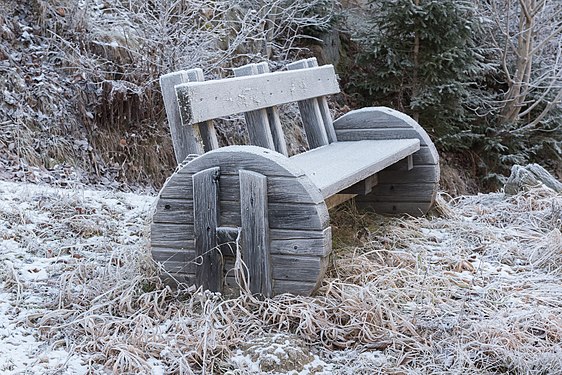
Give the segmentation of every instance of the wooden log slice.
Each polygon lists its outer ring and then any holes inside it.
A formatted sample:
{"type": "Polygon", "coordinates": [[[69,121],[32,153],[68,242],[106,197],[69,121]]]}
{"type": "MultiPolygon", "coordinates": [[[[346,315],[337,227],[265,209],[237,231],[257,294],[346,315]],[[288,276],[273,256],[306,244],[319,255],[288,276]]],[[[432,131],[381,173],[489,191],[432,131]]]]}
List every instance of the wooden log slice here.
{"type": "MultiPolygon", "coordinates": [[[[219,206],[218,227],[239,228],[242,224],[240,201],[240,187],[239,170],[247,170],[267,177],[267,220],[269,229],[268,244],[271,267],[273,294],[290,292],[295,294],[310,295],[319,287],[327,266],[328,256],[331,250],[331,233],[327,208],[318,188],[314,186],[303,171],[292,165],[287,157],[274,151],[254,146],[229,146],[208,152],[186,164],[171,176],[159,194],[151,228],[151,249],[153,258],[162,264],[170,279],[194,285],[198,259],[194,244],[193,175],[201,171],[216,167],[220,169],[218,180],[218,200],[219,206]]],[[[236,243],[220,245],[223,259],[225,284],[233,284],[236,243]]]]}
{"type": "Polygon", "coordinates": [[[433,205],[437,192],[440,174],[439,161],[439,156],[433,143],[426,132],[418,123],[408,116],[400,112],[384,107],[370,107],[352,111],[334,121],[334,125],[338,141],[348,141],[417,138],[420,140],[420,150],[413,154],[413,168],[409,169],[407,159],[390,166],[378,173],[378,184],[374,186],[372,192],[366,195],[358,195],[355,200],[358,207],[373,209],[376,213],[391,214],[410,214],[416,216],[425,214],[433,205]]]}

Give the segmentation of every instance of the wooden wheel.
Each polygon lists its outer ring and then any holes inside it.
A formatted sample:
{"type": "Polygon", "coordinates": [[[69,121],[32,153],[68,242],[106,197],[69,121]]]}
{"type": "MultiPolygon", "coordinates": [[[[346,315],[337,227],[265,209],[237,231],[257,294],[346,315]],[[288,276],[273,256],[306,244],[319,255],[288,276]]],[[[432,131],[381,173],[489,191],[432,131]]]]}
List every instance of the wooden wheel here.
{"type": "Polygon", "coordinates": [[[374,209],[376,213],[423,215],[431,208],[435,200],[440,176],[439,157],[434,145],[425,130],[410,117],[400,112],[384,107],[373,107],[352,111],[337,119],[334,123],[338,141],[350,141],[415,138],[420,139],[420,150],[413,154],[411,160],[405,159],[387,168],[378,173],[378,183],[369,194],[355,197],[356,204],[360,207],[374,209]]]}
{"type": "Polygon", "coordinates": [[[260,285],[266,285],[270,276],[270,292],[262,289],[253,292],[270,295],[288,292],[309,296],[319,285],[327,267],[327,258],[331,250],[331,233],[327,208],[319,191],[302,171],[292,165],[287,157],[274,151],[254,146],[230,146],[207,152],[179,168],[170,178],[161,191],[156,206],[151,229],[151,249],[154,259],[160,262],[171,277],[179,281],[207,287],[205,279],[216,286],[209,289],[222,290],[223,284],[234,285],[234,253],[224,242],[232,242],[239,232],[242,257],[247,265],[254,262],[256,256],[269,265],[247,266],[250,270],[250,279],[261,279],[260,285]],[[216,195],[216,204],[201,205],[201,194],[208,196],[216,195]],[[254,193],[255,181],[265,187],[262,200],[258,189],[254,193]],[[204,275],[219,269],[218,275],[204,275]],[[263,220],[254,219],[263,212],[263,220]],[[206,249],[200,250],[207,237],[206,249]],[[212,212],[216,212],[216,218],[213,222],[212,212]],[[202,180],[208,185],[199,185],[202,180]],[[246,219],[249,211],[252,218],[246,219]]]}

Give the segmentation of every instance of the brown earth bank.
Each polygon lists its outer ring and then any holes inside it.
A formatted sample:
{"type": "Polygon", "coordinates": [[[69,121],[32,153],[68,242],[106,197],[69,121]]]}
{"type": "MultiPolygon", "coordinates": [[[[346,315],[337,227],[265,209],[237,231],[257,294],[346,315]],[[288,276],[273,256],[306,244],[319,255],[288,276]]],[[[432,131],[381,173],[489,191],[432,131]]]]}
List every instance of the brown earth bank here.
{"type": "MultiPolygon", "coordinates": [[[[219,67],[215,62],[208,75],[223,74],[232,65],[244,62],[236,53],[248,52],[251,47],[243,43],[227,53],[215,54],[208,51],[207,55],[189,60],[170,60],[170,56],[183,51],[166,47],[167,40],[147,41],[146,35],[132,29],[143,22],[144,8],[132,15],[123,14],[112,2],[94,2],[85,7],[71,1],[34,1],[0,0],[0,92],[4,99],[0,103],[0,179],[27,182],[45,182],[61,186],[83,185],[127,191],[148,190],[156,191],[176,167],[157,78],[182,63],[193,64],[210,56],[229,61],[219,67]],[[122,25],[130,25],[130,30],[122,25]]],[[[487,171],[475,152],[442,153],[441,189],[452,196],[500,189],[500,184],[488,185],[479,178],[487,171]]],[[[294,54],[285,57],[291,59],[298,55],[315,54],[321,62],[339,64],[344,81],[355,48],[349,37],[332,30],[311,41],[297,40],[294,54]]],[[[226,144],[243,142],[247,135],[239,119],[217,124],[221,143],[226,144]]],[[[304,148],[301,126],[289,115],[284,126],[294,128],[289,147],[295,149],[304,148]]],[[[332,100],[332,107],[336,116],[354,107],[354,99],[342,94],[332,100]]],[[[223,48],[219,45],[199,48],[223,48]]]]}

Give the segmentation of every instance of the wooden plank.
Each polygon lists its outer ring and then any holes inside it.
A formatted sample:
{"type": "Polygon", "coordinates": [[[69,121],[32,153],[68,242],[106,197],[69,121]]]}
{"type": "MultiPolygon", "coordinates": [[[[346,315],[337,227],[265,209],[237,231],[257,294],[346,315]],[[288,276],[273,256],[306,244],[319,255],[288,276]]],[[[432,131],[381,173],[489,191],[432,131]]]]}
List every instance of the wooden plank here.
{"type": "Polygon", "coordinates": [[[186,127],[182,126],[180,114],[175,91],[175,85],[188,82],[189,80],[187,71],[182,71],[166,74],[160,77],[160,84],[166,113],[169,126],[177,164],[179,164],[190,154],[201,154],[203,150],[195,135],[192,127],[186,127]]]}
{"type": "Polygon", "coordinates": [[[420,140],[420,146],[426,146],[427,144],[426,140],[414,129],[410,128],[393,128],[391,129],[362,129],[340,130],[336,130],[337,137],[339,141],[373,140],[418,139],[420,140]]]}
{"type": "Polygon", "coordinates": [[[260,294],[266,297],[271,297],[272,293],[272,278],[271,261],[269,251],[269,235],[267,191],[267,177],[251,171],[240,170],[240,204],[242,228],[241,239],[242,253],[243,259],[247,267],[249,276],[249,290],[254,294],[260,294]]]}
{"type": "MultiPolygon", "coordinates": [[[[313,281],[304,282],[300,281],[286,280],[274,280],[273,294],[276,295],[287,293],[298,295],[308,296],[312,294],[317,288],[318,283],[313,281]]],[[[234,277],[230,277],[226,276],[226,283],[230,288],[235,290],[239,288],[234,277]]]]}
{"type": "MultiPolygon", "coordinates": [[[[312,98],[298,101],[298,105],[305,131],[309,146],[312,149],[329,144],[329,142],[324,123],[322,113],[317,98],[312,98]]],[[[287,65],[287,69],[296,71],[308,68],[308,64],[307,60],[300,60],[287,65]]]]}
{"type": "MultiPolygon", "coordinates": [[[[267,107],[266,110],[271,133],[272,135],[275,146],[275,150],[283,155],[288,156],[287,146],[281,122],[279,116],[279,112],[277,107],[267,107]]],[[[270,73],[269,68],[267,62],[263,62],[255,65],[259,74],[270,73]]]]}
{"type": "MultiPolygon", "coordinates": [[[[202,141],[204,151],[207,152],[211,150],[219,148],[216,132],[212,121],[200,121],[194,128],[199,131],[199,135],[202,141]]],[[[187,71],[189,82],[200,82],[204,81],[204,75],[202,69],[196,68],[187,71]]],[[[176,85],[176,96],[178,100],[178,105],[183,125],[190,128],[193,124],[186,122],[186,118],[187,114],[183,111],[184,106],[178,93],[176,85]]]]}
{"type": "MultiPolygon", "coordinates": [[[[374,186],[378,184],[378,174],[373,174],[375,175],[370,176],[363,180],[343,190],[342,190],[341,194],[351,194],[364,195],[368,194],[372,191],[374,186]]],[[[386,168],[390,168],[390,166],[386,168]]]]}
{"type": "Polygon", "coordinates": [[[317,282],[320,276],[323,276],[326,266],[326,258],[285,255],[272,255],[273,271],[273,278],[276,280],[283,280],[308,281],[317,282]]]}
{"type": "MultiPolygon", "coordinates": [[[[308,295],[314,291],[320,284],[328,264],[328,257],[311,257],[289,256],[272,255],[272,267],[276,271],[273,278],[273,294],[288,293],[308,295]]],[[[169,261],[162,264],[166,271],[170,273],[172,277],[186,282],[190,285],[196,283],[195,270],[193,263],[185,263],[181,261],[169,261]]],[[[234,268],[234,257],[225,257],[225,264],[223,272],[227,272],[234,268]]],[[[227,273],[226,283],[232,287],[237,287],[233,277],[229,277],[227,273]]],[[[163,254],[166,249],[159,249],[163,254]]]]}
{"type": "MultiPolygon", "coordinates": [[[[321,232],[322,236],[321,238],[292,238],[272,239],[271,241],[270,250],[271,254],[288,255],[307,255],[324,257],[330,254],[332,239],[330,226],[321,232]]],[[[289,233],[288,236],[292,236],[289,233]]]]}
{"type": "MultiPolygon", "coordinates": [[[[270,254],[325,256],[329,254],[331,247],[331,228],[329,227],[322,231],[307,231],[285,230],[277,229],[273,236],[270,232],[270,254]]],[[[151,238],[151,245],[153,249],[161,248],[178,251],[195,251],[195,243],[193,240],[193,235],[185,234],[181,232],[176,232],[167,239],[161,240],[151,238]]],[[[234,256],[235,250],[234,246],[236,238],[221,236],[217,230],[217,243],[223,256],[234,256]],[[220,246],[225,243],[229,245],[220,246]]],[[[182,229],[182,224],[158,224],[160,225],[175,226],[182,229]]],[[[159,256],[158,260],[162,259],[159,256]]]]}
{"type": "MultiPolygon", "coordinates": [[[[337,141],[336,135],[331,114],[329,108],[327,100],[325,96],[321,96],[316,99],[318,103],[323,122],[328,140],[329,144],[337,141]]],[[[315,57],[306,60],[307,64],[307,67],[311,68],[313,67],[317,67],[318,65],[317,61],[315,57]]]]}
{"type": "MultiPolygon", "coordinates": [[[[318,204],[290,203],[270,203],[268,207],[268,218],[271,228],[282,229],[323,230],[328,226],[329,220],[329,215],[324,203],[318,204]]],[[[153,217],[153,223],[189,223],[193,222],[193,201],[174,199],[159,199],[157,203],[157,207],[153,217]]],[[[241,217],[240,213],[239,202],[220,201],[220,220],[221,226],[230,226],[232,227],[241,226],[241,217]]]]}
{"type": "Polygon", "coordinates": [[[326,65],[321,67],[294,71],[287,71],[210,81],[189,83],[176,86],[176,90],[181,107],[180,111],[184,125],[188,125],[228,115],[270,107],[286,103],[332,94],[340,92],[333,66],[326,65]]]}
{"type": "Polygon", "coordinates": [[[154,247],[152,250],[152,256],[155,261],[161,263],[166,271],[172,273],[191,273],[195,274],[198,264],[200,264],[202,260],[196,254],[195,250],[179,250],[175,248],[161,247],[154,247]]]}
{"type": "Polygon", "coordinates": [[[352,199],[358,195],[354,194],[341,194],[339,193],[326,198],[326,204],[328,208],[329,209],[333,208],[352,199]]]}
{"type": "Polygon", "coordinates": [[[334,125],[338,140],[354,141],[368,139],[393,139],[393,137],[406,138],[411,138],[408,128],[417,132],[417,137],[420,141],[421,146],[427,146],[431,156],[430,160],[421,164],[439,164],[439,155],[432,141],[427,133],[417,122],[407,115],[398,111],[385,107],[369,107],[364,109],[354,110],[349,112],[334,121],[334,125]],[[354,133],[355,129],[359,133],[354,133]]]}
{"type": "MultiPolygon", "coordinates": [[[[275,151],[275,146],[270,129],[268,114],[265,108],[263,109],[259,109],[252,111],[244,112],[244,114],[248,131],[250,142],[253,145],[264,147],[275,151]]],[[[258,74],[257,68],[255,64],[251,64],[236,68],[232,69],[236,77],[250,76],[258,74]]]]}
{"type": "Polygon", "coordinates": [[[223,283],[222,268],[223,270],[222,258],[216,248],[217,244],[216,232],[218,225],[219,208],[218,201],[218,186],[217,181],[220,171],[220,167],[215,167],[200,172],[193,175],[193,216],[194,226],[196,255],[202,259],[201,264],[197,266],[197,283],[205,289],[213,291],[221,291],[223,283]]]}
{"type": "Polygon", "coordinates": [[[304,171],[298,168],[285,156],[276,152],[260,147],[249,145],[245,146],[237,145],[222,147],[207,153],[197,158],[175,173],[178,174],[192,174],[204,169],[211,168],[220,164],[222,174],[236,175],[240,169],[250,170],[271,177],[277,177],[281,176],[285,177],[300,176],[304,175],[304,171]]]}
{"type": "Polygon", "coordinates": [[[312,181],[320,190],[323,197],[327,198],[360,181],[376,173],[411,154],[419,149],[419,142],[416,138],[395,140],[362,141],[350,142],[338,142],[291,157],[290,160],[307,174],[312,181]]]}
{"type": "Polygon", "coordinates": [[[423,165],[421,166],[415,166],[411,171],[389,170],[384,170],[379,173],[379,183],[383,184],[400,182],[401,183],[435,183],[439,182],[440,175],[439,166],[437,165],[423,165]]]}
{"type": "MultiPolygon", "coordinates": [[[[323,200],[319,193],[311,198],[309,191],[313,189],[317,189],[305,175],[300,177],[268,177],[268,201],[275,203],[321,203],[323,200]]],[[[166,189],[163,189],[160,195],[161,198],[190,199],[192,189],[191,174],[182,174],[177,176],[166,185],[166,189]]],[[[238,175],[230,175],[224,174],[221,169],[221,175],[219,179],[219,186],[221,187],[219,193],[219,199],[226,201],[239,201],[240,197],[239,179],[238,175]]]]}
{"type": "Polygon", "coordinates": [[[151,228],[151,232],[150,236],[152,245],[156,244],[160,244],[173,243],[178,241],[182,241],[194,238],[194,228],[192,223],[152,223],[151,228]]]}
{"type": "Polygon", "coordinates": [[[348,112],[334,121],[334,126],[336,130],[351,129],[387,128],[412,128],[412,126],[401,117],[397,117],[398,111],[383,107],[368,107],[348,112]]]}
{"type": "Polygon", "coordinates": [[[384,202],[392,201],[415,202],[430,200],[437,190],[437,187],[435,183],[401,183],[390,184],[387,183],[376,186],[372,194],[361,198],[361,201],[384,202]]]}
{"type": "Polygon", "coordinates": [[[436,159],[429,146],[420,146],[420,150],[413,154],[413,161],[414,165],[433,165],[438,164],[438,159],[436,159]]]}
{"type": "Polygon", "coordinates": [[[289,240],[294,239],[322,239],[328,236],[331,238],[332,233],[331,231],[331,227],[327,227],[321,231],[316,230],[282,229],[270,229],[270,240],[281,240],[285,239],[289,240]]]}

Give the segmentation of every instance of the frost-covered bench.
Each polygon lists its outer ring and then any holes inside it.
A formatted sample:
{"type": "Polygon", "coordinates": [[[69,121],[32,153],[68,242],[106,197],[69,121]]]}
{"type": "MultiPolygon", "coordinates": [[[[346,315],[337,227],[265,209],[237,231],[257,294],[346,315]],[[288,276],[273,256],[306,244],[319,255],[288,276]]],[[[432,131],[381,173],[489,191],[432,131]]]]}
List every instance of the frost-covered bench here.
{"type": "Polygon", "coordinates": [[[374,208],[375,212],[421,214],[427,212],[434,202],[439,176],[438,155],[426,132],[408,116],[388,108],[366,108],[350,112],[333,122],[324,96],[340,92],[332,65],[318,67],[314,58],[291,63],[286,70],[269,73],[266,64],[251,64],[235,69],[235,78],[203,81],[201,69],[176,72],[161,77],[161,86],[179,168],[170,178],[160,192],[151,230],[151,246],[154,259],[161,262],[168,273],[177,280],[219,292],[226,285],[235,285],[234,271],[235,253],[227,243],[238,242],[246,268],[247,286],[252,292],[266,296],[287,292],[309,295],[321,284],[331,249],[331,233],[328,208],[353,198],[358,206],[374,208]],[[298,103],[310,150],[289,158],[276,106],[290,101],[298,103]],[[211,120],[244,112],[251,145],[219,147],[211,120]]]}

